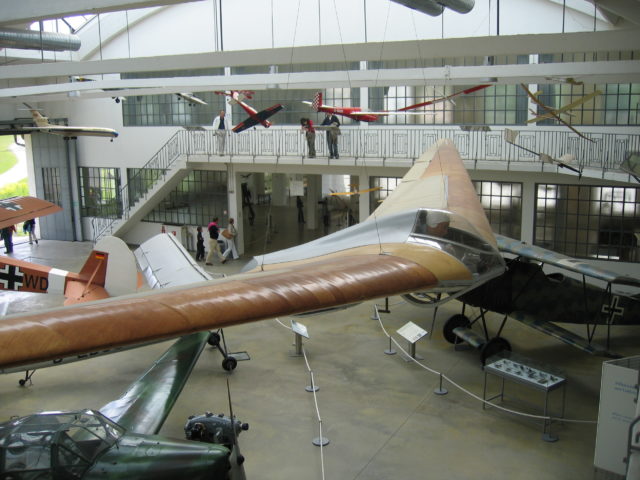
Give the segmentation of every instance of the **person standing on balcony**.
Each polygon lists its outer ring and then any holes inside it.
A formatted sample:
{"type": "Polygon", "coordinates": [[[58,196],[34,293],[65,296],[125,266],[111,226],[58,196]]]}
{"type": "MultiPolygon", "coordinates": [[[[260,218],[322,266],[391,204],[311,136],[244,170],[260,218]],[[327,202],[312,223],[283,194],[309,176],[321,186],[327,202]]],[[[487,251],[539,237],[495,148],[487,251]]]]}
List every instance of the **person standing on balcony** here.
{"type": "Polygon", "coordinates": [[[321,125],[331,127],[327,129],[327,142],[329,154],[329,159],[333,158],[337,159],[339,158],[338,149],[338,137],[340,134],[340,122],[336,115],[329,112],[326,112],[325,118],[321,125]]]}
{"type": "Polygon", "coordinates": [[[308,118],[301,118],[300,120],[302,133],[304,133],[306,138],[308,149],[308,158],[315,158],[316,154],[315,147],[315,139],[316,135],[315,130],[313,126],[313,122],[308,118]]]}
{"type": "Polygon", "coordinates": [[[226,137],[231,127],[231,123],[229,119],[225,118],[225,111],[221,110],[219,115],[214,119],[213,126],[214,131],[217,138],[218,152],[219,156],[223,156],[225,152],[226,137]]]}

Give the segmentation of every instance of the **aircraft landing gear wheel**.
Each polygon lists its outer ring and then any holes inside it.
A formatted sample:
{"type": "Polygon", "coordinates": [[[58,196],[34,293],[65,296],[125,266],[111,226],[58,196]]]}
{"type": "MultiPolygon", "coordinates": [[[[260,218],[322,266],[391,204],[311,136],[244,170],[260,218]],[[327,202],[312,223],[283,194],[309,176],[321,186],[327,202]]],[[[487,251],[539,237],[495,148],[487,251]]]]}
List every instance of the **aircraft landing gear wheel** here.
{"type": "Polygon", "coordinates": [[[215,332],[211,332],[209,336],[207,341],[210,346],[214,347],[218,347],[220,343],[221,338],[219,334],[215,332]]]}
{"type": "Polygon", "coordinates": [[[470,326],[470,321],[468,317],[462,314],[456,314],[449,318],[445,323],[443,327],[443,335],[446,341],[452,344],[460,343],[460,339],[453,332],[454,329],[458,327],[466,327],[470,326]]]}
{"type": "Polygon", "coordinates": [[[505,338],[499,337],[494,337],[487,342],[481,349],[481,361],[484,366],[487,359],[503,351],[512,351],[511,346],[509,342],[505,338]]]}
{"type": "Polygon", "coordinates": [[[20,379],[19,381],[19,385],[22,386],[24,386],[26,384],[26,380],[24,379],[20,379]]]}
{"type": "Polygon", "coordinates": [[[229,356],[224,358],[222,362],[222,366],[225,371],[231,371],[235,369],[237,365],[237,360],[233,357],[229,357],[229,356]]]}

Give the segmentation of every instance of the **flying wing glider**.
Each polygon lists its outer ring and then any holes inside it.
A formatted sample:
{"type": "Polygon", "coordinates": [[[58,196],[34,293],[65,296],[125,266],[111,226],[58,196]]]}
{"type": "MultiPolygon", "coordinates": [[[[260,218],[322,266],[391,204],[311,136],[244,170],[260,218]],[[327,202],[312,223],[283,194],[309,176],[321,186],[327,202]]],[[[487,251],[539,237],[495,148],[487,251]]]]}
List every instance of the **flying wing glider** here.
{"type": "Polygon", "coordinates": [[[35,362],[44,362],[107,349],[138,345],[199,331],[219,328],[279,316],[316,311],[406,292],[437,290],[457,294],[475,287],[504,272],[504,263],[496,248],[496,242],[468,175],[452,142],[443,139],[419,158],[397,188],[368,219],[361,223],[301,246],[255,258],[245,273],[218,280],[212,280],[23,315],[7,316],[0,325],[0,370],[5,371],[35,362]],[[87,328],[95,334],[86,335],[87,328]]]}

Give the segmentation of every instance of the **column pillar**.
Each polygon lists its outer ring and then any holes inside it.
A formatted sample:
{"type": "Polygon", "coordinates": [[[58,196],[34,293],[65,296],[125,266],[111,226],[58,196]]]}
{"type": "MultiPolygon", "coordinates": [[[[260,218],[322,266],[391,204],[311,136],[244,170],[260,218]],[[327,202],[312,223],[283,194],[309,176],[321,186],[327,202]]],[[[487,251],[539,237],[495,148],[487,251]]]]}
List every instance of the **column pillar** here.
{"type": "Polygon", "coordinates": [[[317,229],[319,224],[318,203],[322,195],[322,175],[306,175],[307,189],[305,199],[305,211],[306,229],[317,229]]]}
{"type": "MultiPolygon", "coordinates": [[[[367,193],[358,195],[359,208],[359,212],[358,221],[361,222],[365,220],[370,214],[370,193],[367,193]]],[[[369,181],[369,175],[361,174],[357,176],[358,180],[359,190],[365,190],[370,188],[369,181]]]]}
{"type": "Polygon", "coordinates": [[[288,175],[281,173],[274,173],[271,175],[272,181],[271,204],[274,206],[284,206],[288,205],[288,175]]]}

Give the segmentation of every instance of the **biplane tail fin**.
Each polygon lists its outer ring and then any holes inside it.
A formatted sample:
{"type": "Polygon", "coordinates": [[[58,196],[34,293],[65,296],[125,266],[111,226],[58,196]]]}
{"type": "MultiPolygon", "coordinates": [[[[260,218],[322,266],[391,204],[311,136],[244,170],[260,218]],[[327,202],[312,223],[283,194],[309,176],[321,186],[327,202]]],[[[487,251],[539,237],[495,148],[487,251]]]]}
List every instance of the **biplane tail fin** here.
{"type": "Polygon", "coordinates": [[[106,237],[96,244],[76,278],[67,280],[64,293],[66,298],[65,305],[101,299],[136,292],[138,284],[138,277],[135,257],[129,248],[121,239],[114,237],[106,237]]]}

